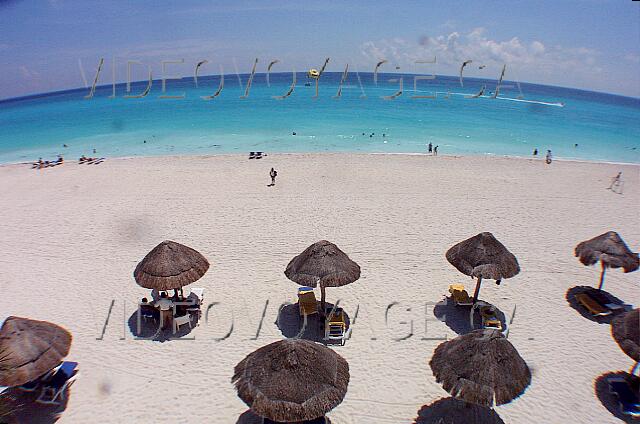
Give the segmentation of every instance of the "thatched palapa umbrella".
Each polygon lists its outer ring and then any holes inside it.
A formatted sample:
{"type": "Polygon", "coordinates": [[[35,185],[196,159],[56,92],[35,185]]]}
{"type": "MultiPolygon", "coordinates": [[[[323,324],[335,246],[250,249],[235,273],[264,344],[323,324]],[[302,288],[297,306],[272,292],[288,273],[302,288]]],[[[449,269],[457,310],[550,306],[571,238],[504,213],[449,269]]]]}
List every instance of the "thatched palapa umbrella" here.
{"type": "Polygon", "coordinates": [[[63,358],[69,353],[72,337],[68,331],[52,323],[11,316],[5,320],[0,330],[0,350],[2,357],[2,365],[0,369],[0,386],[19,386],[29,382],[41,376],[60,364],[63,358]]]}
{"type": "Polygon", "coordinates": [[[637,362],[640,362],[640,310],[638,308],[627,312],[615,318],[612,322],[611,327],[612,335],[623,351],[629,356],[637,362]]]}
{"type": "Polygon", "coordinates": [[[342,251],[334,244],[322,239],[307,248],[300,254],[292,259],[287,266],[284,272],[289,279],[301,285],[315,287],[320,284],[321,292],[321,303],[323,314],[325,307],[325,287],[337,287],[349,284],[359,279],[360,275],[360,268],[358,264],[353,261],[342,251]]]}
{"type": "Polygon", "coordinates": [[[604,282],[606,268],[623,268],[625,273],[634,271],[638,269],[640,265],[640,259],[638,254],[631,251],[620,237],[618,233],[610,231],[601,235],[578,244],[575,249],[575,256],[579,258],[580,262],[585,265],[593,265],[600,261],[602,269],[601,272],[599,289],[601,290],[604,282]]]}
{"type": "Polygon", "coordinates": [[[147,254],[137,265],[134,272],[134,278],[139,285],[145,288],[163,291],[172,289],[177,290],[200,279],[209,268],[209,263],[205,257],[194,249],[172,241],[163,241],[147,254]]]}
{"type": "Polygon", "coordinates": [[[518,274],[520,270],[516,257],[489,232],[484,232],[461,242],[451,247],[446,253],[447,260],[462,273],[477,278],[477,282],[473,298],[474,304],[478,299],[482,279],[494,279],[498,285],[502,281],[500,280],[512,277],[518,274]]]}
{"type": "Polygon", "coordinates": [[[513,346],[499,331],[488,329],[481,329],[457,337],[441,344],[436,348],[429,364],[438,382],[442,383],[444,389],[454,397],[469,402],[485,406],[501,405],[509,402],[522,394],[531,381],[531,373],[528,366],[513,346]]]}
{"type": "Polygon", "coordinates": [[[347,361],[331,349],[317,343],[302,339],[285,339],[262,347],[251,353],[235,366],[233,379],[239,396],[256,414],[277,422],[295,422],[315,419],[324,415],[341,403],[347,391],[349,380],[349,367],[347,361]]]}

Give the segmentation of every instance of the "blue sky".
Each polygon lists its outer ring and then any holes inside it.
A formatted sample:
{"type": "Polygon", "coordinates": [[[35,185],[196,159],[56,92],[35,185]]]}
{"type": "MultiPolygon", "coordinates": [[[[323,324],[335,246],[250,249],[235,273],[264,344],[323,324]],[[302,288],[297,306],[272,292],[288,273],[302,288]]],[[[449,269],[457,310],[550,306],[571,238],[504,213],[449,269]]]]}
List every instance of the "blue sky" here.
{"type": "MultiPolygon", "coordinates": [[[[342,71],[346,63],[359,71],[372,71],[377,60],[388,59],[390,64],[380,70],[392,71],[398,65],[402,71],[456,75],[462,61],[469,59],[487,66],[481,70],[474,66],[465,71],[466,76],[497,78],[503,63],[507,65],[506,79],[581,88],[640,97],[640,3],[629,0],[429,1],[380,2],[366,1],[224,1],[212,2],[138,1],[122,2],[54,0],[42,1],[0,0],[0,98],[85,86],[81,64],[87,80],[92,81],[99,58],[105,56],[107,71],[100,83],[110,83],[111,57],[116,57],[117,80],[125,81],[127,60],[139,60],[152,67],[155,77],[161,77],[161,60],[185,59],[184,65],[171,65],[171,73],[191,76],[197,62],[204,59],[211,61],[201,69],[201,74],[218,73],[221,65],[226,73],[250,71],[255,56],[259,58],[258,72],[264,72],[270,60],[280,59],[272,71],[303,70],[321,65],[325,57],[332,57],[327,71],[342,71]],[[438,62],[430,67],[415,64],[416,60],[434,59],[438,62]]],[[[140,66],[134,73],[134,79],[145,79],[145,73],[140,66]]]]}

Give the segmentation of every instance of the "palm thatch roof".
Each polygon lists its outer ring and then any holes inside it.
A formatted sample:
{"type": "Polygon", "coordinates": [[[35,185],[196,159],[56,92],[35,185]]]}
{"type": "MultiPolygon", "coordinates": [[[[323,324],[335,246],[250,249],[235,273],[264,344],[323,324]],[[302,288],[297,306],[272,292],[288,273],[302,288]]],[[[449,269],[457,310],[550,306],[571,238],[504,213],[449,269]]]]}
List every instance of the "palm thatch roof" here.
{"type": "Polygon", "coordinates": [[[516,257],[501,243],[489,232],[484,232],[454,245],[446,253],[446,257],[449,262],[461,272],[472,277],[480,277],[484,279],[490,279],[499,280],[512,277],[518,274],[520,270],[516,257]]]}
{"type": "Polygon", "coordinates": [[[277,422],[294,422],[314,419],[322,416],[341,403],[347,391],[349,380],[349,367],[347,361],[328,347],[303,339],[285,339],[262,347],[250,354],[235,366],[233,379],[239,396],[256,414],[277,422]]]}
{"type": "Polygon", "coordinates": [[[631,251],[621,238],[618,233],[611,231],[585,241],[578,244],[575,249],[575,256],[579,258],[580,262],[587,266],[595,264],[600,260],[604,266],[610,268],[623,268],[625,273],[634,271],[638,269],[640,265],[640,259],[638,254],[631,251]]]}
{"type": "Polygon", "coordinates": [[[507,403],[514,399],[522,394],[531,381],[531,373],[528,366],[513,346],[499,331],[483,329],[471,332],[441,344],[436,348],[429,364],[437,381],[442,383],[444,389],[454,397],[469,402],[490,407],[507,403]]]}
{"type": "Polygon", "coordinates": [[[629,356],[637,362],[640,362],[640,309],[637,308],[615,318],[612,322],[611,326],[612,335],[623,351],[629,356]]]}
{"type": "Polygon", "coordinates": [[[206,258],[194,249],[172,241],[163,241],[147,254],[137,265],[134,272],[134,278],[139,285],[149,289],[164,290],[177,289],[194,282],[201,278],[209,268],[209,263],[206,258]]]}
{"type": "Polygon", "coordinates": [[[52,323],[11,316],[5,320],[0,330],[0,352],[2,352],[2,365],[0,369],[0,386],[20,386],[39,377],[57,366],[68,353],[70,348],[72,337],[68,331],[52,323]]]}
{"type": "Polygon", "coordinates": [[[352,260],[334,244],[324,239],[313,244],[307,248],[300,254],[292,259],[287,266],[284,274],[291,280],[301,285],[305,286],[316,287],[318,283],[323,287],[337,287],[349,284],[359,279],[360,275],[360,266],[352,260]]]}

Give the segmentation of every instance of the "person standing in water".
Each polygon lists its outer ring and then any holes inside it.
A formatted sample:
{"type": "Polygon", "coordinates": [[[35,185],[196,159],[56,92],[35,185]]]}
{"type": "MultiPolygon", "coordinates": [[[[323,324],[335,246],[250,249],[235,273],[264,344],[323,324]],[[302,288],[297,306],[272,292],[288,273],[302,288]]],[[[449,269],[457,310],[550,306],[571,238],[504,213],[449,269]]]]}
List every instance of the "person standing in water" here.
{"type": "Polygon", "coordinates": [[[428,153],[432,153],[433,149],[433,146],[431,142],[428,145],[428,153]]]}
{"type": "Polygon", "coordinates": [[[275,180],[277,175],[277,171],[272,167],[270,171],[271,182],[270,186],[274,186],[275,184],[275,180]]]}
{"type": "Polygon", "coordinates": [[[433,150],[434,157],[435,156],[438,154],[438,149],[439,145],[436,145],[433,150]]]}
{"type": "Polygon", "coordinates": [[[538,150],[536,147],[533,152],[533,156],[537,156],[538,154],[538,150]]]}
{"type": "Polygon", "coordinates": [[[545,158],[546,164],[551,164],[552,160],[552,155],[551,150],[547,150],[546,159],[545,158]]]}

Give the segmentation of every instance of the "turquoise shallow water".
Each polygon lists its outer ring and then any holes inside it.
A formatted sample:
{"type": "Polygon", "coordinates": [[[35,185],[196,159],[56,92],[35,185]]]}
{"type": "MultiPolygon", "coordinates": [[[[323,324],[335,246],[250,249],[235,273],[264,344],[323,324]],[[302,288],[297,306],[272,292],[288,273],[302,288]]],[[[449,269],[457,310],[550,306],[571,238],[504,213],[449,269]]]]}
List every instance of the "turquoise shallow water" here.
{"type": "MultiPolygon", "coordinates": [[[[529,156],[535,147],[543,154],[549,149],[559,158],[640,163],[640,99],[577,90],[524,83],[501,89],[499,98],[467,98],[486,84],[486,94],[495,89],[496,81],[466,78],[463,89],[456,77],[439,76],[433,81],[419,81],[417,92],[413,90],[413,75],[379,75],[377,87],[371,74],[349,74],[339,99],[335,97],[341,77],[340,73],[324,73],[320,81],[319,98],[314,98],[315,86],[305,86],[305,74],[298,74],[296,87],[289,99],[277,100],[272,97],[286,92],[291,82],[291,74],[272,74],[268,85],[264,74],[255,75],[248,99],[241,99],[249,76],[241,75],[242,88],[236,75],[225,75],[223,90],[217,98],[207,101],[200,97],[214,94],[220,81],[218,76],[200,78],[197,88],[192,78],[167,82],[168,94],[185,94],[185,99],[161,99],[161,81],[155,81],[148,96],[142,99],[127,99],[124,85],[116,85],[116,98],[110,98],[112,85],[99,87],[92,99],[84,99],[86,88],[0,101],[0,163],[31,161],[41,157],[52,160],[58,153],[74,159],[83,154],[111,157],[187,154],[245,153],[251,151],[282,152],[359,152],[404,153],[425,152],[428,142],[438,145],[440,154],[484,154],[529,156]],[[382,99],[397,91],[398,83],[388,81],[403,76],[404,93],[393,100],[382,99]],[[426,95],[437,92],[437,99],[414,99],[413,95],[426,95]]],[[[134,83],[131,92],[141,93],[147,83],[134,83]]]]}

